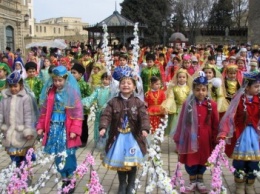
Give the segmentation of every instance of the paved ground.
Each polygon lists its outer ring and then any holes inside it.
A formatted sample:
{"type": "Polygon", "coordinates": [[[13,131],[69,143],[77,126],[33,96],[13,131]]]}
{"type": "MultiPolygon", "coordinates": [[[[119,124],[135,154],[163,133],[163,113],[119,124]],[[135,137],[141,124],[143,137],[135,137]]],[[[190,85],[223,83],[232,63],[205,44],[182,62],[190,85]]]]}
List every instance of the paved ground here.
{"type": "MultiPolygon", "coordinates": [[[[116,194],[119,185],[117,175],[115,171],[108,170],[102,166],[100,158],[100,154],[95,150],[94,155],[96,163],[94,169],[98,172],[101,182],[104,187],[106,193],[112,194],[116,194]]],[[[171,176],[175,169],[177,160],[177,156],[173,150],[173,143],[171,139],[165,137],[165,141],[162,144],[162,151],[163,167],[171,176]]],[[[232,174],[228,170],[224,169],[224,183],[228,190],[228,194],[234,194],[234,183],[232,174]]],[[[57,186],[53,179],[57,178],[53,175],[49,181],[47,182],[45,187],[40,190],[40,193],[43,194],[47,193],[50,194],[57,194],[57,186]]],[[[92,138],[91,138],[88,144],[85,148],[81,148],[77,151],[77,155],[78,163],[81,163],[84,159],[87,153],[90,152],[94,145],[92,138]]],[[[83,179],[77,182],[77,187],[74,194],[83,194],[85,190],[85,186],[89,179],[89,173],[83,177],[83,179]]],[[[10,161],[9,157],[2,148],[0,151],[0,169],[7,167],[10,161]]],[[[34,179],[36,181],[40,174],[45,171],[45,168],[39,166],[34,169],[35,175],[34,179]]],[[[209,186],[211,178],[209,170],[207,171],[204,177],[206,185],[209,186]]],[[[142,178],[141,180],[142,188],[136,193],[144,193],[144,186],[146,183],[146,178],[142,178]]],[[[257,194],[260,194],[260,183],[257,181],[255,184],[255,190],[257,194]]],[[[93,137],[92,127],[90,125],[90,137],[93,137]]],[[[160,189],[158,189],[153,192],[153,194],[158,193],[162,193],[160,189]]],[[[184,174],[185,181],[188,185],[188,176],[184,174]]]]}

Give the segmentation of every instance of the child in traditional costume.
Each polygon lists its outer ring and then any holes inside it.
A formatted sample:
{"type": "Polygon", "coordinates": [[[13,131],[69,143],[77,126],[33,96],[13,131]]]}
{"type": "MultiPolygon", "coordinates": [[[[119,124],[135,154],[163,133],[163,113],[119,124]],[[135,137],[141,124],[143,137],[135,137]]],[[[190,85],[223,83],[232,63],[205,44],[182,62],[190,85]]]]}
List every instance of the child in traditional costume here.
{"type": "Polygon", "coordinates": [[[15,66],[12,68],[14,68],[13,71],[17,71],[18,72],[22,75],[22,79],[26,79],[27,77],[26,71],[24,67],[20,61],[16,61],[18,62],[15,62],[15,66]]]}
{"type": "Polygon", "coordinates": [[[25,158],[28,149],[33,147],[35,140],[37,135],[35,127],[36,121],[36,117],[34,117],[38,114],[34,111],[32,99],[27,93],[24,88],[24,81],[22,78],[20,72],[15,71],[9,75],[6,80],[9,87],[1,92],[3,96],[0,105],[0,128],[4,135],[2,143],[10,157],[13,162],[14,161],[18,167],[25,158]]]}
{"type": "Polygon", "coordinates": [[[238,66],[234,64],[227,65],[223,72],[223,74],[225,85],[226,95],[226,99],[230,102],[233,97],[238,90],[242,84],[242,79],[243,79],[241,71],[238,70],[238,66]]]}
{"type": "Polygon", "coordinates": [[[222,76],[220,72],[216,69],[214,65],[208,64],[206,64],[203,68],[202,70],[205,72],[208,82],[208,96],[217,103],[218,107],[218,111],[220,114],[220,115],[225,113],[228,108],[229,104],[227,100],[226,101],[226,96],[225,87],[222,80],[222,76]]]}
{"type": "Polygon", "coordinates": [[[228,110],[221,120],[219,127],[218,139],[226,139],[226,143],[227,142],[225,151],[228,156],[233,159],[233,166],[236,170],[235,169],[234,175],[236,187],[235,194],[255,194],[254,187],[254,183],[256,176],[254,173],[260,170],[259,167],[260,154],[259,137],[260,104],[259,87],[260,87],[259,80],[259,73],[255,72],[250,73],[245,73],[243,86],[239,89],[234,97],[231,102],[230,106],[228,110]]]}
{"type": "Polygon", "coordinates": [[[39,77],[43,84],[44,84],[49,80],[50,76],[49,72],[48,72],[51,65],[50,60],[47,58],[44,59],[42,70],[41,68],[40,72],[39,77]]]}
{"type": "Polygon", "coordinates": [[[183,69],[179,69],[168,86],[167,92],[167,96],[166,100],[162,103],[162,106],[166,113],[168,113],[168,124],[166,129],[165,130],[165,135],[168,135],[173,134],[177,124],[179,115],[180,112],[183,104],[189,95],[191,90],[192,83],[192,79],[187,70],[183,69]]]}
{"type": "Polygon", "coordinates": [[[196,69],[193,67],[195,66],[192,66],[191,60],[191,56],[187,54],[183,56],[182,67],[184,69],[186,69],[190,76],[191,74],[191,76],[195,73],[196,69]]]}
{"type": "Polygon", "coordinates": [[[193,193],[196,189],[201,193],[207,193],[208,190],[203,182],[203,175],[206,170],[206,166],[207,160],[215,146],[215,142],[218,131],[217,130],[219,120],[218,119],[217,104],[207,96],[208,92],[208,81],[203,72],[200,72],[200,76],[194,79],[192,88],[193,94],[189,96],[183,105],[182,108],[179,119],[174,136],[174,140],[177,146],[177,150],[179,155],[179,161],[184,164],[186,170],[189,175],[190,180],[190,184],[186,187],[184,193],[193,193]]]}
{"type": "Polygon", "coordinates": [[[156,65],[155,64],[155,55],[153,54],[147,54],[146,57],[146,61],[147,65],[146,67],[142,69],[140,76],[143,82],[143,86],[144,92],[145,94],[150,88],[150,80],[152,76],[155,76],[161,79],[161,76],[160,71],[156,65]]]}
{"type": "Polygon", "coordinates": [[[33,62],[27,62],[25,65],[26,72],[27,74],[27,79],[26,77],[25,81],[31,90],[34,94],[35,98],[38,104],[39,101],[39,98],[43,85],[40,79],[36,76],[37,70],[37,64],[33,62]]]}
{"type": "Polygon", "coordinates": [[[9,67],[6,63],[0,63],[0,101],[2,97],[1,91],[5,89],[7,86],[6,82],[6,78],[11,72],[11,71],[9,67]]]}
{"type": "Polygon", "coordinates": [[[101,85],[101,77],[103,73],[102,68],[102,64],[98,63],[95,63],[93,66],[92,72],[93,72],[90,76],[90,81],[92,90],[96,90],[94,89],[98,87],[101,85]]]}
{"type": "Polygon", "coordinates": [[[100,128],[100,136],[104,136],[109,125],[108,138],[105,150],[106,154],[103,160],[103,164],[106,168],[117,170],[119,181],[119,187],[118,194],[130,194],[134,188],[137,168],[142,162],[146,153],[146,146],[144,137],[148,135],[150,128],[149,118],[144,103],[139,98],[134,96],[134,92],[136,88],[135,81],[132,77],[123,76],[120,80],[119,86],[120,92],[118,96],[109,101],[101,116],[99,130],[100,128]]]}
{"type": "Polygon", "coordinates": [[[157,77],[153,76],[151,79],[150,84],[151,82],[151,88],[145,95],[145,101],[147,105],[147,109],[151,125],[151,130],[152,134],[155,132],[161,122],[161,118],[164,116],[164,112],[161,106],[162,102],[166,99],[166,94],[165,96],[164,90],[160,89],[161,87],[161,80],[157,77]]]}
{"type": "Polygon", "coordinates": [[[89,97],[86,97],[82,99],[82,103],[88,110],[96,101],[97,105],[97,109],[95,113],[96,117],[95,115],[94,132],[94,140],[96,143],[99,139],[99,129],[100,117],[102,113],[105,108],[107,103],[110,98],[111,93],[110,84],[110,79],[107,73],[103,73],[103,74],[101,77],[102,84],[99,88],[98,86],[89,97]]]}
{"type": "MultiPolygon", "coordinates": [[[[41,112],[40,117],[38,121],[37,128],[38,135],[42,135],[44,133],[43,141],[44,151],[48,154],[54,154],[56,155],[65,151],[67,155],[65,159],[65,163],[62,169],[59,168],[59,164],[63,162],[61,156],[55,156],[55,162],[59,173],[60,173],[63,180],[63,188],[69,184],[70,184],[70,178],[77,167],[76,150],[81,144],[80,136],[82,132],[83,111],[83,107],[81,103],[81,98],[80,91],[76,79],[67,70],[65,66],[57,66],[52,71],[52,77],[45,85],[40,96],[41,112]]],[[[69,193],[73,193],[74,189],[70,189],[69,193]]]]}
{"type": "MultiPolygon", "coordinates": [[[[84,81],[83,76],[85,73],[85,69],[82,64],[76,63],[72,66],[71,71],[72,75],[74,76],[78,83],[80,90],[82,99],[91,95],[92,90],[88,83],[84,81]]],[[[88,141],[89,134],[88,122],[88,117],[89,111],[90,110],[86,109],[84,111],[84,119],[82,125],[82,130],[81,139],[82,143],[81,147],[85,147],[88,141]]]]}

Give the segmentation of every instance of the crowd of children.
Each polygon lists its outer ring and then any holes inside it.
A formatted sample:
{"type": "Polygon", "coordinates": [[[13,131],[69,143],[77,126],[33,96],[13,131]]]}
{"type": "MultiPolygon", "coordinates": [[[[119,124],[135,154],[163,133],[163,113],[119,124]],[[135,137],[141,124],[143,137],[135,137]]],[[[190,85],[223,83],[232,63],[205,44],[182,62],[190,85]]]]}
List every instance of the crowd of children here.
{"type": "MultiPolygon", "coordinates": [[[[12,161],[16,162],[17,167],[24,160],[27,150],[32,147],[37,140],[36,135],[43,136],[44,153],[49,154],[56,154],[55,163],[63,181],[63,188],[70,183],[70,179],[77,166],[76,152],[79,147],[85,147],[89,139],[88,118],[91,106],[95,105],[94,142],[98,143],[101,139],[106,141],[105,152],[102,156],[103,166],[118,171],[119,185],[118,194],[130,194],[134,187],[137,168],[144,160],[147,151],[145,139],[149,133],[153,135],[159,126],[164,115],[168,115],[168,123],[164,134],[174,139],[180,162],[185,165],[185,169],[190,178],[190,182],[185,189],[184,193],[192,193],[196,190],[201,193],[209,193],[209,188],[203,183],[203,175],[206,170],[207,159],[220,139],[225,139],[227,143],[226,150],[227,155],[233,159],[233,165],[236,170],[234,176],[237,194],[252,194],[255,177],[254,171],[259,171],[258,163],[260,159],[259,136],[260,104],[259,95],[260,91],[259,52],[255,47],[251,52],[242,46],[237,52],[223,52],[223,47],[212,48],[199,46],[184,50],[180,47],[174,48],[154,48],[146,47],[140,50],[138,64],[132,64],[133,54],[131,49],[127,52],[123,50],[114,52],[111,59],[112,65],[105,60],[105,55],[99,50],[95,55],[89,50],[78,49],[77,53],[66,52],[63,56],[56,58],[56,53],[51,53],[49,57],[42,55],[37,60],[37,53],[30,52],[26,63],[16,54],[12,64],[5,60],[5,55],[0,65],[0,130],[4,135],[3,144],[12,161]],[[66,152],[67,156],[64,162],[59,153],[66,152]],[[244,179],[239,178],[242,170],[245,174],[244,179]],[[60,163],[64,164],[63,168],[59,169],[60,163]]],[[[69,193],[73,193],[74,189],[70,189],[69,193]]]]}

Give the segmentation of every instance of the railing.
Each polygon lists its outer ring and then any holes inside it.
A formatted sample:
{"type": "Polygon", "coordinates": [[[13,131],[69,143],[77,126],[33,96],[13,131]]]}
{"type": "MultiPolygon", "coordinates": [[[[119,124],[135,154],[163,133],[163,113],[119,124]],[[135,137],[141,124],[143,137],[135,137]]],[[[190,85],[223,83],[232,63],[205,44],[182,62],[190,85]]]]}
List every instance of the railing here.
{"type": "MultiPolygon", "coordinates": [[[[134,23],[133,25],[121,24],[114,23],[110,23],[109,22],[108,27],[110,26],[114,26],[112,27],[117,26],[121,27],[120,26],[122,27],[125,26],[134,26],[134,23]]],[[[96,24],[95,24],[83,26],[83,28],[96,27],[103,27],[97,24],[100,24],[98,23],[96,24]]],[[[143,27],[147,28],[147,25],[145,24],[138,24],[138,27],[143,27]]]]}

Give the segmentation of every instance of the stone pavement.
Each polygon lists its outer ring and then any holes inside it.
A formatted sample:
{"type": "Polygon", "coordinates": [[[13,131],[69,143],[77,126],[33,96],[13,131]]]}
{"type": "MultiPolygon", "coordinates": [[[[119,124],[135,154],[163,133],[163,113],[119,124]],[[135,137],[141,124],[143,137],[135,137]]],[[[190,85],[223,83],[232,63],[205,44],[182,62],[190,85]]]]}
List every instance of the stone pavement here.
{"type": "MultiPolygon", "coordinates": [[[[94,153],[95,160],[95,164],[94,169],[98,172],[101,183],[104,188],[106,193],[111,194],[116,194],[119,185],[116,171],[108,170],[102,166],[100,158],[100,154],[96,151],[94,153]]],[[[162,144],[162,151],[163,167],[169,175],[173,175],[172,174],[176,167],[177,159],[177,154],[173,150],[174,144],[170,138],[165,138],[165,140],[162,144]]],[[[84,148],[79,148],[77,153],[78,165],[85,159],[86,154],[90,152],[94,145],[93,136],[93,127],[91,124],[90,129],[90,139],[87,146],[84,148]]],[[[45,187],[40,189],[40,194],[57,194],[57,185],[53,180],[57,177],[53,174],[46,184],[45,187]]],[[[226,169],[223,169],[224,173],[224,184],[227,189],[229,194],[234,194],[234,183],[232,174],[226,169]]],[[[73,193],[78,194],[83,194],[86,188],[85,186],[89,179],[89,174],[86,174],[81,180],[77,182],[76,191],[73,193]]],[[[0,151],[0,170],[8,166],[10,162],[10,158],[2,148],[0,151]]],[[[37,180],[41,173],[46,170],[48,166],[45,168],[41,166],[37,166],[34,170],[35,173],[33,181],[37,180]]],[[[206,171],[204,178],[206,184],[209,188],[211,179],[210,172],[206,171]]],[[[147,182],[145,177],[141,177],[141,182],[142,188],[136,193],[144,193],[144,186],[147,182]]],[[[260,183],[256,180],[255,187],[256,193],[260,194],[260,183]]],[[[188,177],[183,167],[183,172],[186,184],[188,184],[188,177]]],[[[159,193],[164,193],[160,189],[156,189],[152,194],[159,193]]]]}

